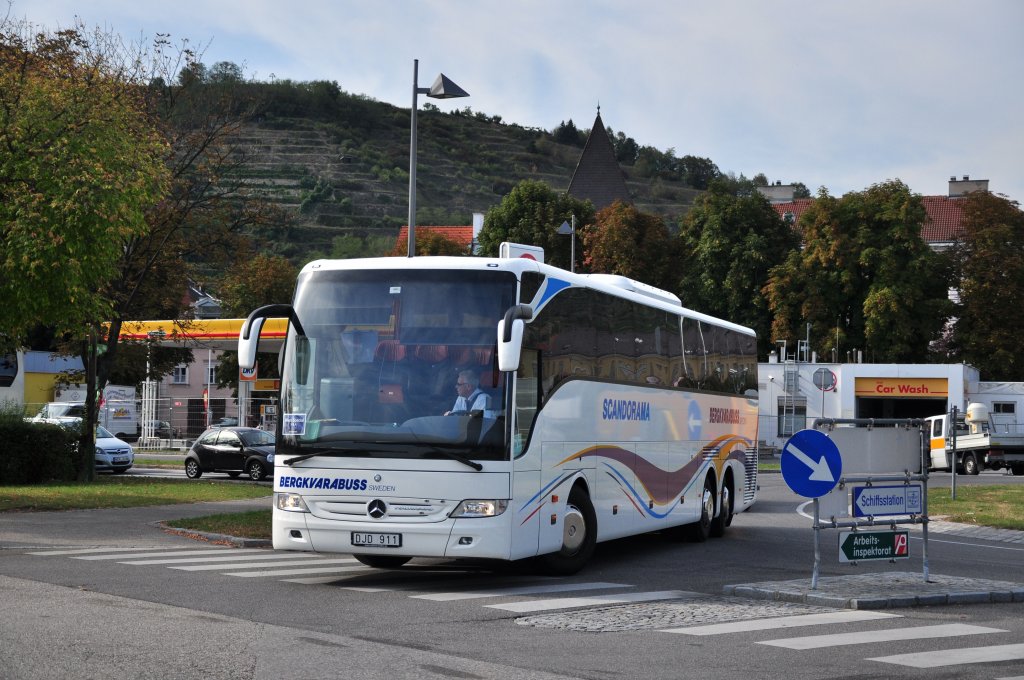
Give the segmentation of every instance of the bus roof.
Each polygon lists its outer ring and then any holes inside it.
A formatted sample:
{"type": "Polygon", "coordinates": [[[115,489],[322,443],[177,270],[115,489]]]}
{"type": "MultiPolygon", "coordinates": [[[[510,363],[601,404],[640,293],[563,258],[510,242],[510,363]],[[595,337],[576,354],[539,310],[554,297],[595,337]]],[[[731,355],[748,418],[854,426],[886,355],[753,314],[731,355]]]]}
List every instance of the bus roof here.
{"type": "Polygon", "coordinates": [[[533,272],[563,280],[574,286],[589,288],[699,320],[713,323],[744,334],[755,335],[752,329],[684,307],[680,298],[672,293],[624,276],[608,274],[578,274],[527,258],[502,258],[451,256],[418,256],[413,258],[401,257],[361,258],[333,260],[315,260],[303,266],[302,273],[338,270],[406,269],[487,270],[510,271],[520,278],[523,272],[533,272]]]}

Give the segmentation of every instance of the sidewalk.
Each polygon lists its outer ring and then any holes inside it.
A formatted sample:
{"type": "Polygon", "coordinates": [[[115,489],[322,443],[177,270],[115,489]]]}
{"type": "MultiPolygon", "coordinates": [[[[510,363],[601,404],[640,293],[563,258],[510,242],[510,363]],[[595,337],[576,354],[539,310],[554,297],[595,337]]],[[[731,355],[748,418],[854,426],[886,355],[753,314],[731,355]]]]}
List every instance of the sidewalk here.
{"type": "MultiPolygon", "coordinates": [[[[727,595],[756,599],[853,609],[876,609],[931,605],[1010,602],[1024,602],[1024,583],[930,574],[926,583],[923,572],[877,572],[853,575],[820,577],[816,589],[811,589],[811,577],[786,581],[751,583],[725,586],[723,592],[727,595]]],[[[1024,545],[1024,531],[1001,529],[931,519],[928,524],[929,538],[935,541],[937,536],[973,539],[1012,544],[1024,545]]],[[[920,535],[921,527],[916,524],[912,529],[920,535]]]]}

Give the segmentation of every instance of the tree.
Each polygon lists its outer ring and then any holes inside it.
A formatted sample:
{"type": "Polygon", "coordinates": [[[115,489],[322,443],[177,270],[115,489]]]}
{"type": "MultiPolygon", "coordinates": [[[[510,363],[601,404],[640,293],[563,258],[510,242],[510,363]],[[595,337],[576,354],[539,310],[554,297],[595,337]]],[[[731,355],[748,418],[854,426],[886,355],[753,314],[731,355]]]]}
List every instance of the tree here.
{"type": "MultiPolygon", "coordinates": [[[[299,270],[284,257],[261,254],[244,258],[235,264],[224,276],[219,291],[224,314],[229,317],[244,318],[255,309],[263,305],[291,302],[299,270]]],[[[218,363],[215,375],[218,387],[232,387],[237,389],[239,370],[237,352],[225,352],[218,363]]],[[[264,377],[277,377],[276,355],[272,353],[260,353],[258,357],[260,364],[260,374],[264,377]]]]}
{"type": "Polygon", "coordinates": [[[570,239],[557,233],[560,225],[575,216],[578,230],[593,222],[594,210],[589,201],[580,201],[565,194],[556,192],[542,182],[534,180],[525,180],[517,184],[501,203],[487,212],[479,238],[481,254],[485,256],[497,256],[501,242],[507,241],[545,248],[545,262],[568,269],[571,253],[570,239]]]}
{"type": "Polygon", "coordinates": [[[166,146],[146,115],[139,94],[137,74],[122,65],[121,56],[103,42],[89,39],[80,29],[30,35],[27,24],[0,23],[0,145],[4,150],[0,157],[0,261],[4,274],[0,281],[0,328],[7,343],[18,344],[33,325],[51,326],[58,336],[68,332],[81,339],[89,328],[108,318],[113,304],[103,291],[116,274],[123,241],[147,233],[146,211],[163,195],[169,178],[163,161],[166,146]]]}
{"type": "MultiPolygon", "coordinates": [[[[245,233],[268,223],[288,225],[288,219],[244,186],[237,171],[249,161],[250,152],[237,141],[241,126],[254,112],[236,83],[228,81],[209,84],[203,79],[182,76],[187,72],[206,72],[196,54],[185,45],[174,47],[160,37],[152,50],[133,55],[134,61],[149,68],[149,87],[144,89],[146,112],[164,140],[163,163],[170,175],[165,199],[152,204],[146,214],[148,231],[121,239],[117,272],[103,291],[112,303],[106,340],[107,350],[96,361],[97,383],[103,387],[116,369],[119,356],[121,327],[126,320],[153,318],[174,319],[179,330],[187,333],[190,311],[185,294],[191,280],[215,279],[236,261],[247,259],[248,247],[245,233]]],[[[171,371],[174,365],[162,361],[155,364],[160,371],[171,371]]]]}
{"type": "Polygon", "coordinates": [[[562,121],[560,124],[552,133],[555,142],[568,145],[583,147],[588,136],[577,128],[570,118],[568,122],[562,121]]]}
{"type": "Polygon", "coordinates": [[[822,188],[816,201],[801,217],[800,223],[806,248],[790,254],[784,263],[774,268],[765,290],[773,316],[773,338],[795,340],[806,336],[806,324],[811,323],[811,347],[824,356],[842,357],[841,350],[864,350],[872,362],[921,362],[928,356],[930,342],[938,338],[953,308],[946,294],[951,280],[948,260],[932,251],[920,236],[926,214],[919,196],[897,179],[834,199],[822,188]]]}
{"type": "Polygon", "coordinates": [[[709,191],[699,196],[681,223],[679,238],[681,249],[678,285],[681,297],[687,307],[751,327],[757,332],[759,352],[764,357],[773,345],[771,329],[771,311],[762,289],[768,282],[771,269],[782,262],[799,247],[799,237],[793,229],[781,219],[764,196],[756,192],[743,196],[734,196],[726,183],[716,182],[709,191]]]}
{"type": "MultiPolygon", "coordinates": [[[[421,228],[417,228],[415,232],[415,256],[466,256],[470,255],[469,247],[442,234],[421,228]]],[[[387,256],[408,256],[408,242],[396,242],[387,256]]]]}
{"type": "Polygon", "coordinates": [[[585,268],[593,272],[618,274],[664,289],[674,289],[673,271],[677,265],[678,242],[670,236],[668,228],[660,217],[640,212],[633,206],[618,201],[597,212],[593,224],[582,229],[580,235],[584,253],[583,259],[585,268]]]}
{"type": "MultiPolygon", "coordinates": [[[[92,451],[96,418],[96,364],[102,353],[100,326],[115,306],[106,291],[117,275],[124,240],[139,237],[147,232],[146,211],[165,194],[169,175],[162,161],[167,146],[147,114],[141,97],[146,82],[137,62],[122,51],[118,42],[101,33],[88,35],[79,27],[54,33],[36,32],[26,23],[14,23],[7,18],[0,20],[0,149],[0,264],[5,275],[0,280],[2,343],[17,347],[34,325],[50,326],[56,335],[80,341],[86,368],[87,397],[79,450],[92,451]]],[[[78,475],[83,481],[94,478],[92,456],[82,456],[78,475]]]]}
{"type": "Polygon", "coordinates": [[[1024,358],[1020,352],[1020,338],[1024,331],[1024,216],[1017,203],[987,192],[973,192],[960,200],[963,214],[964,237],[954,250],[959,282],[960,307],[953,331],[953,347],[960,359],[976,367],[988,380],[1024,381],[1024,358]]]}

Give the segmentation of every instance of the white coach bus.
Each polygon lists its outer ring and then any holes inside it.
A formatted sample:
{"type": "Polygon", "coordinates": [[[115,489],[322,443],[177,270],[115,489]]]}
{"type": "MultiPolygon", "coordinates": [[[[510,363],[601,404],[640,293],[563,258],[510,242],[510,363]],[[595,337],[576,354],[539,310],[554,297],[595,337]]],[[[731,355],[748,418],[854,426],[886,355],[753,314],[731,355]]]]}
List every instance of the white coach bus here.
{"type": "Polygon", "coordinates": [[[516,560],[539,555],[549,573],[574,573],[588,561],[597,542],[656,530],[701,541],[723,533],[734,515],[754,503],[757,486],[757,372],[755,335],[749,329],[685,309],[674,295],[619,276],[575,274],[528,259],[420,257],[314,261],[300,272],[292,305],[271,305],[252,312],[241,330],[239,364],[252,366],[263,319],[288,316],[290,324],[281,359],[282,374],[274,477],[273,548],[351,554],[367,565],[395,569],[414,557],[516,560]]]}

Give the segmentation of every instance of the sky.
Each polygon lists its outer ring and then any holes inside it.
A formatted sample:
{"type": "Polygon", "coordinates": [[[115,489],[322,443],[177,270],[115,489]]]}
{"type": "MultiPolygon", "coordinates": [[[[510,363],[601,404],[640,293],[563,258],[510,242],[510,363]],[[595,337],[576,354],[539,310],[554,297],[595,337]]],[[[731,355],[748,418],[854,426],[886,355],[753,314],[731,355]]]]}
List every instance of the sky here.
{"type": "Polygon", "coordinates": [[[253,79],[332,80],[344,90],[408,109],[412,103],[413,61],[419,59],[419,87],[428,87],[441,71],[470,94],[470,99],[426,100],[445,110],[468,107],[511,123],[551,130],[570,118],[581,130],[592,127],[598,105],[605,125],[643,145],[711,159],[722,172],[751,177],[761,172],[772,182],[802,182],[814,193],[822,186],[835,196],[897,178],[922,195],[946,195],[950,176],[990,180],[989,189],[1024,203],[1024,3],[1019,0],[701,0],[262,0],[12,0],[9,16],[47,29],[68,28],[78,20],[134,41],[150,41],[159,33],[199,51],[205,64],[234,61],[253,79]]]}

